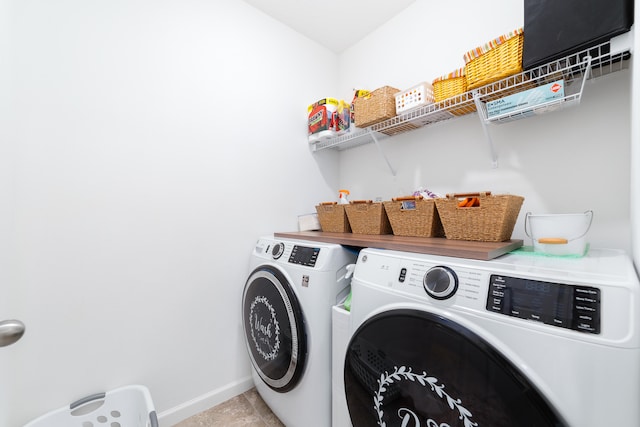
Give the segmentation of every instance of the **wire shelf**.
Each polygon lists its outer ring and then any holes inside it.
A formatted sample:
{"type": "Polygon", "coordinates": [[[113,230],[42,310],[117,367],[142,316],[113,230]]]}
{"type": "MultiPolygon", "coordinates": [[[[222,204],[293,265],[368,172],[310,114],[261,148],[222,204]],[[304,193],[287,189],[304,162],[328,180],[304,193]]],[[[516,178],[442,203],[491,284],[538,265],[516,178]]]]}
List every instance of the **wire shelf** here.
{"type": "Polygon", "coordinates": [[[342,150],[377,141],[382,138],[399,134],[452,119],[478,111],[484,123],[498,124],[577,105],[580,101],[586,80],[593,79],[628,68],[629,64],[630,52],[628,48],[620,52],[611,53],[611,42],[606,42],[599,45],[548,63],[440,102],[419,107],[363,129],[356,128],[352,132],[325,140],[312,143],[312,151],[318,151],[329,148],[342,150]],[[566,96],[546,103],[487,118],[486,106],[487,102],[552,82],[560,79],[564,80],[566,96]]]}
{"type": "Polygon", "coordinates": [[[596,78],[628,67],[629,51],[611,55],[609,42],[597,46],[509,77],[498,82],[476,89],[475,97],[481,102],[476,104],[482,119],[487,123],[499,124],[554,111],[576,105],[580,103],[586,80],[596,78]],[[487,102],[498,99],[517,93],[554,82],[559,80],[564,80],[564,97],[553,100],[533,106],[525,107],[487,118],[487,102]]]}
{"type": "MultiPolygon", "coordinates": [[[[339,136],[318,141],[312,144],[312,150],[315,151],[332,148],[340,150],[344,150],[369,143],[373,141],[371,136],[372,130],[368,128],[359,129],[357,128],[353,128],[356,129],[339,136]]],[[[381,135],[383,138],[385,135],[381,135]]]]}

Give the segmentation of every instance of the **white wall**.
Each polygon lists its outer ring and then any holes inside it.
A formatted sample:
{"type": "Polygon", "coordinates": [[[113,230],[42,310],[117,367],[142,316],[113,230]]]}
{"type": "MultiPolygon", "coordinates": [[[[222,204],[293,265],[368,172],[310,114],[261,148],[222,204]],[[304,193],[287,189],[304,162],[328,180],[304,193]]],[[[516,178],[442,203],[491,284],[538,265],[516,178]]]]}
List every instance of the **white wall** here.
{"type": "Polygon", "coordinates": [[[26,0],[3,0],[0,44],[0,103],[2,220],[0,244],[3,270],[0,294],[13,296],[12,303],[1,306],[0,318],[21,318],[28,328],[21,342],[0,350],[0,365],[13,375],[1,378],[0,426],[14,426],[89,394],[136,382],[149,386],[163,425],[168,425],[251,387],[240,321],[240,296],[248,271],[248,257],[258,235],[297,229],[297,214],[310,212],[317,201],[334,197],[337,173],[322,176],[320,166],[337,171],[332,153],[314,161],[305,142],[306,104],[337,90],[337,56],[239,1],[186,1],[116,0],[107,2],[26,0]],[[326,66],[322,75],[310,67],[318,62],[326,66]]]}
{"type": "MultiPolygon", "coordinates": [[[[384,140],[380,144],[398,175],[393,176],[374,144],[344,151],[341,156],[340,176],[342,185],[351,190],[352,198],[362,199],[408,195],[421,186],[440,193],[490,190],[496,193],[507,192],[524,196],[525,200],[513,237],[525,238],[523,219],[526,212],[543,213],[570,213],[594,210],[594,223],[589,235],[592,246],[617,247],[630,251],[629,193],[630,189],[630,71],[627,70],[587,83],[580,106],[555,113],[489,127],[498,155],[499,168],[492,169],[489,149],[478,116],[474,114],[384,140]]],[[[429,81],[464,65],[462,57],[467,50],[523,25],[523,3],[506,0],[495,0],[490,3],[467,0],[454,3],[416,2],[377,31],[341,55],[340,91],[347,94],[353,87],[371,89],[386,85],[406,89],[422,81],[429,81]]]]}
{"type": "MultiPolygon", "coordinates": [[[[0,1],[0,321],[12,318],[12,306],[14,289],[9,284],[14,283],[13,266],[15,262],[13,255],[14,240],[13,193],[13,164],[15,147],[7,142],[9,135],[6,119],[11,110],[7,98],[7,87],[2,83],[8,81],[11,74],[8,66],[7,55],[9,48],[9,8],[6,2],[0,1]]],[[[6,362],[9,357],[9,353],[0,347],[0,426],[9,426],[9,415],[5,409],[5,402],[9,402],[11,391],[6,380],[12,373],[12,367],[6,362]]]]}
{"type": "Polygon", "coordinates": [[[249,387],[249,368],[241,333],[239,303],[251,248],[259,234],[296,229],[296,214],[311,211],[316,201],[333,199],[338,188],[349,188],[355,198],[405,194],[421,184],[440,192],[481,189],[516,192],[527,197],[523,211],[576,211],[595,209],[594,244],[629,248],[629,72],[618,73],[588,86],[582,104],[575,109],[492,128],[501,166],[493,170],[476,115],[409,133],[382,143],[399,175],[392,176],[373,144],[339,153],[328,150],[311,155],[305,142],[305,105],[329,94],[349,99],[352,88],[373,88],[387,84],[403,88],[461,67],[463,51],[522,24],[521,3],[508,1],[442,3],[418,2],[339,58],[239,1],[162,1],[0,0],[0,69],[0,234],[0,318],[21,318],[27,325],[27,335],[15,345],[0,350],[0,426],[13,426],[84,395],[130,383],[147,384],[165,426],[249,387]]]}
{"type": "Polygon", "coordinates": [[[352,88],[373,89],[385,85],[389,85],[401,89],[405,89],[423,81],[431,82],[434,78],[464,66],[463,54],[467,51],[507,32],[523,26],[523,1],[495,0],[481,2],[470,0],[461,0],[454,2],[435,2],[418,0],[367,37],[344,52],[340,57],[340,90],[348,95],[352,88]]]}

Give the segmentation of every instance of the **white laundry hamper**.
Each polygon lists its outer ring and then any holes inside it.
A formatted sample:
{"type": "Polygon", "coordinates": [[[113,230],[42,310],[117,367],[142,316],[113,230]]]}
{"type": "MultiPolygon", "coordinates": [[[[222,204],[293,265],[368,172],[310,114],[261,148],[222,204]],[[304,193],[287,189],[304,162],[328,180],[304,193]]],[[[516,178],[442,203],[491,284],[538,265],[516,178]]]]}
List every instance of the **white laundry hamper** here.
{"type": "Polygon", "coordinates": [[[23,427],[155,427],[159,426],[154,406],[148,389],[140,385],[131,385],[115,389],[111,391],[91,395],[76,401],[67,406],[46,414],[28,423],[23,427]]]}

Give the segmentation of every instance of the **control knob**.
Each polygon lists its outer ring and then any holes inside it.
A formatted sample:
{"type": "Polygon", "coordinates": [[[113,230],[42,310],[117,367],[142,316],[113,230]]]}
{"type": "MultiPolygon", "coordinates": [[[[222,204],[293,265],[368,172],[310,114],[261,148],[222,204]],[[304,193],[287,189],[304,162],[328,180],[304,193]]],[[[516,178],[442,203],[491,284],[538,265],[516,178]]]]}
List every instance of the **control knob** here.
{"type": "Polygon", "coordinates": [[[273,259],[279,259],[282,255],[284,251],[285,245],[281,242],[279,242],[274,245],[272,249],[272,255],[273,259]]]}
{"type": "Polygon", "coordinates": [[[451,268],[444,266],[435,266],[428,270],[423,279],[423,286],[428,295],[435,299],[444,300],[453,296],[457,290],[458,286],[458,279],[456,273],[451,268]]]}

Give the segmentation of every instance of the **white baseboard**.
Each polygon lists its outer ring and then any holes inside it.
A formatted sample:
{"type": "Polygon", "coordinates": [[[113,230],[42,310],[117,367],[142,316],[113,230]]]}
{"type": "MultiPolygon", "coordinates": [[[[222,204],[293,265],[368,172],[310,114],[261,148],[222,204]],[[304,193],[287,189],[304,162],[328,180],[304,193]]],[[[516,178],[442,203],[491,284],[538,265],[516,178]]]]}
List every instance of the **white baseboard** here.
{"type": "Polygon", "coordinates": [[[219,404],[252,388],[254,385],[252,377],[250,376],[226,385],[210,392],[204,394],[182,404],[158,414],[158,420],[161,427],[170,427],[190,417],[219,404]]]}

